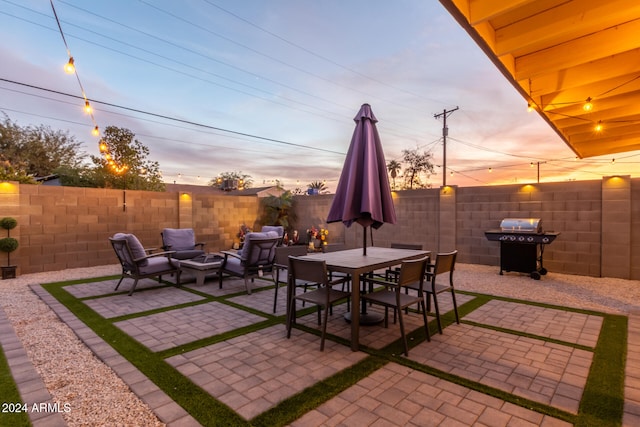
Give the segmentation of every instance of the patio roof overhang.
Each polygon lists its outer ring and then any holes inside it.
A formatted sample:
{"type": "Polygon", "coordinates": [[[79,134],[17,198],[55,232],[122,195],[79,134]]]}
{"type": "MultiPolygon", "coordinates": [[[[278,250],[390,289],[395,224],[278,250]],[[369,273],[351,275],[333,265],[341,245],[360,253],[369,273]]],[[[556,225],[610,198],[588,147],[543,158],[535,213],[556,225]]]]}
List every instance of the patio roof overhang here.
{"type": "Polygon", "coordinates": [[[640,150],[640,0],[439,0],[442,4],[471,36],[502,73],[570,148],[581,158],[640,150]],[[582,108],[589,97],[593,106],[591,112],[582,108]],[[603,126],[601,132],[595,129],[599,123],[603,126]]]}

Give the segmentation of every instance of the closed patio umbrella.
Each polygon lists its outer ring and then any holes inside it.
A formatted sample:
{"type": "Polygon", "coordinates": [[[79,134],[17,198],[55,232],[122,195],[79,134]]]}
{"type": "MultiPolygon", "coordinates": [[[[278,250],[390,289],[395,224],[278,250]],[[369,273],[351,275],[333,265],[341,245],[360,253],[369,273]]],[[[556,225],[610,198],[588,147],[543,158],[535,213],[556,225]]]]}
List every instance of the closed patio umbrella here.
{"type": "Polygon", "coordinates": [[[364,227],[363,248],[363,254],[366,255],[366,227],[377,229],[385,223],[395,224],[396,216],[389,183],[385,159],[376,125],[377,120],[369,104],[363,104],[355,118],[356,125],[333,201],[327,219],[328,223],[341,221],[349,228],[355,221],[364,227]]]}

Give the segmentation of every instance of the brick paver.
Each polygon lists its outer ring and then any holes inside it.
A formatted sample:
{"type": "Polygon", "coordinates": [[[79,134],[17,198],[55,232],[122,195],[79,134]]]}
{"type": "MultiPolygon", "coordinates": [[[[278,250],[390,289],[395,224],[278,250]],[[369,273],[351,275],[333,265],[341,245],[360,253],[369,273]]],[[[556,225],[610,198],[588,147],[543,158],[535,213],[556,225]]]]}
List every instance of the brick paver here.
{"type": "Polygon", "coordinates": [[[169,287],[159,289],[145,292],[136,292],[130,296],[127,293],[118,295],[85,301],[87,305],[99,314],[106,318],[110,318],[147,311],[201,300],[205,298],[179,288],[169,287]]]}
{"type": "Polygon", "coordinates": [[[591,347],[595,347],[602,324],[602,316],[579,313],[512,302],[492,300],[465,317],[466,320],[528,333],[543,337],[551,338],[567,342],[591,347]]]}
{"type": "Polygon", "coordinates": [[[313,425],[336,426],[360,426],[365,425],[386,426],[465,426],[476,425],[499,426],[536,426],[541,425],[570,426],[571,424],[519,407],[499,399],[487,396],[469,389],[395,363],[390,363],[292,423],[292,427],[313,425]]]}
{"type": "Polygon", "coordinates": [[[153,351],[159,351],[163,350],[242,327],[265,320],[264,318],[218,302],[207,303],[164,312],[115,323],[116,326],[153,351]]]}
{"type": "Polygon", "coordinates": [[[640,425],[640,312],[634,312],[629,317],[628,340],[627,363],[625,371],[625,398],[623,424],[624,427],[634,427],[640,425]]]}
{"type": "Polygon", "coordinates": [[[327,341],[324,352],[319,351],[319,337],[294,330],[291,339],[287,339],[284,326],[278,325],[173,357],[168,358],[167,362],[174,366],[181,372],[212,395],[233,409],[246,419],[250,419],[296,393],[332,375],[366,357],[364,353],[351,351],[348,347],[327,341]]]}
{"type": "Polygon", "coordinates": [[[411,351],[409,359],[493,387],[576,414],[589,371],[593,353],[587,351],[535,339],[508,334],[478,327],[463,324],[447,327],[444,334],[432,337],[432,341],[421,344],[411,351]]]}

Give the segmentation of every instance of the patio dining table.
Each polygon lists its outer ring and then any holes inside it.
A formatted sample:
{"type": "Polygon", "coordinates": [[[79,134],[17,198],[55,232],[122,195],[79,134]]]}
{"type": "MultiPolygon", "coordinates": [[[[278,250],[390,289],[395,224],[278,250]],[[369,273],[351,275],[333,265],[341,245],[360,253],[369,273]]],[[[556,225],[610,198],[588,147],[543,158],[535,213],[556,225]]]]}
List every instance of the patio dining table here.
{"type": "MultiPolygon", "coordinates": [[[[367,255],[363,254],[362,248],[331,252],[310,254],[301,258],[326,261],[328,271],[345,273],[351,275],[352,281],[351,314],[351,351],[358,351],[359,347],[360,306],[360,276],[377,270],[400,264],[402,260],[419,258],[429,254],[429,251],[405,249],[374,247],[367,247],[367,255]]],[[[287,302],[293,297],[288,286],[287,302]]],[[[288,311],[291,304],[287,304],[288,311]]]]}

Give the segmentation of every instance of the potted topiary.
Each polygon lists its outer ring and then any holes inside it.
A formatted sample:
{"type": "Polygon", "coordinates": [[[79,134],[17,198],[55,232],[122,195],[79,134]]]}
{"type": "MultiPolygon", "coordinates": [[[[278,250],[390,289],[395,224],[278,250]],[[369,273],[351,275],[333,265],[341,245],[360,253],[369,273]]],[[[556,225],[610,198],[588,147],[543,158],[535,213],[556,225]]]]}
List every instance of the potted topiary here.
{"type": "Polygon", "coordinates": [[[6,279],[15,278],[17,266],[11,265],[10,258],[10,253],[16,250],[19,245],[17,239],[10,237],[10,230],[17,226],[17,222],[16,218],[7,217],[0,219],[0,227],[7,230],[7,237],[0,239],[0,251],[7,253],[7,266],[1,266],[2,276],[2,280],[6,279]]]}

